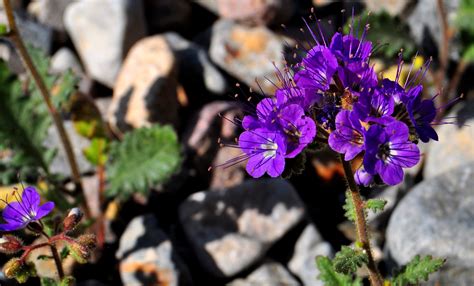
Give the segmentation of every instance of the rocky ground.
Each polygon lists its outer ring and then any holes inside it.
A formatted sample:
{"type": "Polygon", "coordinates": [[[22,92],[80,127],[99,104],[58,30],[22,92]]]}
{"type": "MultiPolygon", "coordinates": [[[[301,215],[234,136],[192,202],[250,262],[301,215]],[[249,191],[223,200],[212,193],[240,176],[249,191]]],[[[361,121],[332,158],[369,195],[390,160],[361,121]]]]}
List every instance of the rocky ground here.
{"type": "MultiPolygon", "coordinates": [[[[274,92],[275,68],[283,68],[282,56],[290,60],[294,44],[305,39],[298,30],[302,25],[301,17],[308,17],[310,7],[315,6],[317,16],[325,22],[328,34],[344,24],[340,10],[362,9],[363,4],[315,0],[267,0],[263,1],[241,0],[99,0],[47,0],[25,1],[17,0],[16,5],[24,38],[51,56],[51,73],[60,73],[71,69],[80,77],[79,90],[94,102],[114,133],[120,135],[130,130],[158,122],[172,124],[178,132],[186,157],[180,172],[146,198],[137,197],[123,205],[116,219],[109,222],[105,245],[93,264],[76,267],[75,272],[80,285],[262,285],[320,285],[314,259],[318,255],[332,256],[340,247],[354,240],[354,228],[344,219],[343,208],[345,185],[340,167],[332,153],[323,152],[307,157],[305,172],[289,179],[249,179],[242,164],[208,171],[208,166],[221,163],[240,154],[238,150],[219,148],[217,139],[232,140],[238,133],[238,128],[218,115],[230,118],[243,114],[242,106],[233,94],[250,94],[249,89],[270,93],[274,92]]],[[[447,114],[453,124],[438,126],[439,141],[424,145],[423,163],[409,173],[400,186],[363,191],[367,197],[382,197],[389,200],[384,212],[369,217],[374,233],[375,256],[383,273],[388,273],[417,254],[429,254],[447,258],[447,264],[428,285],[474,285],[474,108],[472,89],[467,79],[472,69],[461,80],[460,88],[468,96],[447,114]]],[[[372,11],[383,5],[394,15],[404,14],[413,38],[424,53],[437,48],[440,27],[433,14],[434,1],[379,1],[365,1],[372,11]],[[427,37],[433,38],[428,46],[427,37]]],[[[77,134],[67,124],[88,192],[96,192],[94,168],[84,158],[81,151],[89,142],[77,134]]],[[[22,73],[23,69],[11,45],[0,41],[1,56],[15,72],[22,73]]],[[[51,168],[53,172],[69,175],[64,154],[60,151],[51,168]]],[[[46,145],[60,147],[58,136],[52,129],[46,145]]],[[[445,1],[447,11],[453,11],[459,1],[445,1]]],[[[5,23],[4,13],[0,11],[0,22],[5,23]]]]}

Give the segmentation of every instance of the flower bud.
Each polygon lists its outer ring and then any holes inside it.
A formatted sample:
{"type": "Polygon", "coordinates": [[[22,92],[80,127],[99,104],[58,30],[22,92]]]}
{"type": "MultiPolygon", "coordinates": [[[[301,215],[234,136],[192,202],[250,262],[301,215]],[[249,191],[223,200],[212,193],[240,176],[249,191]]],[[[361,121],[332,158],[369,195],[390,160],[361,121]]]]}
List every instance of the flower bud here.
{"type": "Polygon", "coordinates": [[[16,236],[7,234],[7,235],[0,237],[0,252],[7,254],[13,254],[21,250],[22,250],[23,244],[22,240],[16,236]]]}
{"type": "Polygon", "coordinates": [[[75,242],[69,245],[70,250],[72,255],[77,262],[82,264],[87,262],[87,261],[90,257],[93,251],[97,244],[95,235],[93,234],[85,234],[77,238],[75,242]]]}
{"type": "Polygon", "coordinates": [[[36,276],[36,272],[33,264],[31,263],[27,263],[24,261],[18,258],[13,258],[6,263],[3,270],[6,277],[11,279],[15,279],[20,283],[25,283],[28,279],[29,277],[36,276]]]}
{"type": "Polygon", "coordinates": [[[64,231],[70,231],[74,229],[82,219],[83,215],[82,211],[78,208],[74,208],[70,210],[66,218],[64,219],[63,224],[64,231]]]}
{"type": "Polygon", "coordinates": [[[76,241],[82,246],[88,249],[89,250],[94,250],[96,247],[97,243],[96,236],[93,234],[86,234],[78,237],[76,241]]]}

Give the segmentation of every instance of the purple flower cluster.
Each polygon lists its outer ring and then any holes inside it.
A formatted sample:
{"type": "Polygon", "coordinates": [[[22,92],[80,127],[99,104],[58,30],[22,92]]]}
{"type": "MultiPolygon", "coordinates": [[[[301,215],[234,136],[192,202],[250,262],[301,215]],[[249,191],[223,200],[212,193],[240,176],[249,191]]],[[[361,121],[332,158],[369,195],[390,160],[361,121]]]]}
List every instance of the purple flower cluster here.
{"type": "Polygon", "coordinates": [[[432,126],[437,110],[432,99],[422,99],[422,80],[429,65],[429,61],[415,73],[412,66],[405,81],[401,82],[401,74],[403,62],[400,56],[396,80],[379,79],[370,63],[370,58],[373,47],[371,42],[366,40],[367,25],[358,39],[352,31],[347,35],[335,33],[330,41],[326,41],[322,32],[319,38],[312,33],[315,44],[307,53],[303,60],[294,68],[289,80],[281,76],[282,85],[272,97],[262,99],[257,105],[255,114],[245,116],[242,121],[244,132],[240,135],[238,143],[248,160],[247,171],[252,177],[260,177],[266,173],[273,177],[281,175],[285,168],[285,160],[294,157],[300,153],[312,142],[326,140],[331,149],[344,155],[346,161],[352,160],[358,156],[362,157],[362,163],[354,175],[359,184],[369,186],[378,175],[386,184],[393,185],[400,183],[403,179],[404,173],[403,169],[412,167],[417,164],[420,158],[420,152],[416,144],[420,140],[427,143],[430,139],[437,140],[437,135],[432,126]]]}

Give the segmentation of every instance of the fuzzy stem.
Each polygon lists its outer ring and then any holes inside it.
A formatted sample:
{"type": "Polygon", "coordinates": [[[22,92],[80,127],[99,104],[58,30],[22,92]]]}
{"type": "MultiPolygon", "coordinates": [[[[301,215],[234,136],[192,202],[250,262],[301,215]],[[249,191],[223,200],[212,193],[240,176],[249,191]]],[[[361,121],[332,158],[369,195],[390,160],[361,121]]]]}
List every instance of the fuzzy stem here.
{"type": "Polygon", "coordinates": [[[369,236],[368,229],[364,207],[364,202],[360,194],[359,189],[356,183],[354,178],[354,174],[350,162],[344,160],[344,155],[341,154],[340,157],[344,170],[346,179],[348,183],[350,190],[351,198],[353,202],[355,209],[356,218],[355,222],[357,233],[358,242],[359,242],[366,253],[368,257],[368,261],[367,265],[369,273],[370,281],[372,286],[383,286],[383,279],[378,270],[372,254],[369,236]]]}
{"type": "MultiPolygon", "coordinates": [[[[69,137],[66,132],[61,116],[52,103],[48,89],[34,65],[22,39],[15,21],[12,7],[9,0],[3,0],[4,8],[10,28],[10,36],[17,48],[25,67],[31,75],[47,106],[49,112],[52,117],[64,148],[71,171],[73,180],[78,190],[82,193],[83,191],[82,183],[80,173],[69,137]]],[[[85,200],[83,206],[86,217],[90,217],[90,211],[85,200]]]]}
{"type": "Polygon", "coordinates": [[[58,274],[60,281],[64,279],[64,272],[61,260],[57,249],[55,245],[54,244],[50,244],[51,251],[55,262],[58,273],[58,274]]]}

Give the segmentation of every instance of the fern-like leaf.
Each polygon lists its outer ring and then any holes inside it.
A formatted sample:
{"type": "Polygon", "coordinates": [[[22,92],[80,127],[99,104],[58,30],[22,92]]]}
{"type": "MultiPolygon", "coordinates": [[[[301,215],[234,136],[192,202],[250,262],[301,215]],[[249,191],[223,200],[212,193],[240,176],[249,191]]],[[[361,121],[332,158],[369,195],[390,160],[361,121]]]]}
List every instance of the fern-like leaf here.
{"type": "Polygon", "coordinates": [[[318,256],[316,259],[316,263],[320,273],[318,277],[321,281],[323,281],[325,286],[362,286],[361,278],[355,278],[355,280],[349,275],[342,274],[335,271],[332,261],[328,257],[322,256],[318,256]]]}
{"type": "Polygon", "coordinates": [[[137,192],[147,194],[150,187],[163,183],[178,169],[181,161],[180,154],[180,149],[176,133],[170,126],[162,126],[156,125],[149,128],[143,128],[137,129],[125,135],[122,142],[116,142],[110,146],[110,151],[109,155],[111,160],[108,166],[107,172],[109,183],[109,187],[107,191],[107,196],[117,196],[123,199],[127,199],[132,193],[137,192]]]}
{"type": "Polygon", "coordinates": [[[347,219],[353,222],[355,222],[356,218],[356,212],[355,207],[351,198],[351,194],[348,190],[347,192],[346,190],[345,203],[343,206],[344,211],[345,209],[345,215],[347,219]]]}
{"type": "Polygon", "coordinates": [[[346,246],[342,246],[341,250],[336,255],[333,261],[335,271],[339,273],[346,274],[355,274],[358,268],[368,263],[368,255],[360,250],[351,249],[353,248],[346,246]]]}
{"type": "Polygon", "coordinates": [[[393,286],[401,286],[417,284],[423,281],[427,281],[430,274],[436,272],[442,267],[446,260],[438,258],[434,258],[428,255],[421,258],[417,255],[406,265],[401,269],[397,275],[393,278],[392,283],[393,286]]]}
{"type": "Polygon", "coordinates": [[[383,210],[387,202],[386,200],[382,199],[368,199],[366,203],[366,207],[375,213],[383,210]]]}

